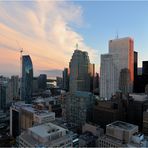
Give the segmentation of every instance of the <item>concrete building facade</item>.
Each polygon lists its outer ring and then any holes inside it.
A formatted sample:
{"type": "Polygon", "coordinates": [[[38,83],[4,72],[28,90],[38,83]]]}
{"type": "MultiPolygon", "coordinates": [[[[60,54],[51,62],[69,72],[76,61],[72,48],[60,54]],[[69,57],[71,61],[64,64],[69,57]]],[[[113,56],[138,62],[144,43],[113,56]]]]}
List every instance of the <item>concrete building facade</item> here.
{"type": "Polygon", "coordinates": [[[73,54],[69,64],[70,72],[70,79],[69,84],[70,92],[81,91],[90,91],[90,85],[89,68],[89,63],[90,65],[89,57],[87,52],[84,52],[80,50],[76,49],[73,54]]]}
{"type": "Polygon", "coordinates": [[[111,98],[111,97],[118,89],[118,84],[116,80],[118,76],[117,70],[118,71],[116,66],[114,62],[117,60],[118,62],[118,55],[104,54],[105,55],[101,55],[101,61],[100,78],[100,97],[106,98],[107,99],[111,98]]]}
{"type": "Polygon", "coordinates": [[[130,79],[129,84],[131,89],[129,90],[128,91],[128,92],[132,92],[133,87],[134,75],[134,40],[129,37],[125,37],[127,38],[123,38],[111,40],[109,42],[109,52],[108,59],[107,58],[105,60],[105,56],[101,55],[101,72],[102,70],[100,77],[100,96],[105,98],[110,99],[111,92],[114,94],[119,90],[119,84],[120,74],[121,70],[127,68],[129,71],[130,75],[130,79]],[[108,90],[108,86],[109,88],[111,84],[112,89],[113,90],[109,93],[107,92],[103,92],[103,90],[108,90]],[[109,78],[112,73],[113,75],[115,70],[115,76],[116,78],[112,81],[113,80],[109,78]],[[107,68],[104,70],[102,69],[107,68]],[[114,67],[111,66],[114,65],[114,67]],[[110,55],[110,59],[109,57],[110,55]],[[108,60],[108,62],[106,61],[108,60]]]}
{"type": "Polygon", "coordinates": [[[124,122],[120,121],[116,121],[106,126],[106,134],[98,139],[98,147],[147,147],[147,140],[145,139],[143,134],[139,133],[138,128],[138,126],[124,122]]]}
{"type": "Polygon", "coordinates": [[[61,127],[52,123],[45,123],[47,124],[43,124],[30,128],[26,131],[22,133],[19,137],[19,147],[72,147],[72,137],[68,130],[61,127]]]}
{"type": "Polygon", "coordinates": [[[43,109],[39,109],[37,106],[37,105],[33,107],[33,106],[29,104],[25,104],[22,102],[18,102],[10,107],[10,135],[14,137],[18,136],[21,132],[22,131],[27,129],[33,126],[49,122],[55,120],[55,114],[54,112],[50,112],[47,110],[43,109]]]}
{"type": "Polygon", "coordinates": [[[69,123],[72,123],[77,126],[81,128],[86,122],[86,121],[90,120],[90,119],[92,116],[92,109],[94,102],[94,95],[92,93],[88,92],[76,91],[78,92],[76,92],[72,94],[67,95],[66,98],[65,105],[66,103],[65,107],[66,111],[66,118],[69,123]]]}
{"type": "Polygon", "coordinates": [[[124,37],[126,38],[123,38],[112,40],[109,41],[109,53],[112,54],[117,54],[119,58],[119,63],[116,63],[116,64],[118,68],[118,73],[120,73],[121,69],[127,68],[128,70],[129,68],[130,74],[131,83],[133,83],[134,77],[134,43],[133,39],[129,37],[124,37]]]}

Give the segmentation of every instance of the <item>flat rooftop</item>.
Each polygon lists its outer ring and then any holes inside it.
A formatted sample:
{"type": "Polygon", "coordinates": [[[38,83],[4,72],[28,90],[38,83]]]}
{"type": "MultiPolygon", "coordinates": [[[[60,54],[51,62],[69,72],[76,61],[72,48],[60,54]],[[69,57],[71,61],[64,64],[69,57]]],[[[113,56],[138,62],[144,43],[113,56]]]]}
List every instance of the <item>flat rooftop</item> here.
{"type": "Polygon", "coordinates": [[[119,128],[125,130],[132,130],[137,127],[136,125],[124,122],[120,121],[116,121],[112,123],[107,125],[109,128],[109,126],[115,128],[119,128]]]}
{"type": "Polygon", "coordinates": [[[143,102],[144,101],[148,101],[148,95],[142,93],[140,94],[132,93],[128,95],[131,96],[135,101],[139,101],[143,102]]]}
{"type": "Polygon", "coordinates": [[[23,107],[31,107],[33,105],[29,104],[25,104],[25,102],[23,101],[20,101],[13,103],[11,107],[19,110],[20,109],[23,107]]]}
{"type": "Polygon", "coordinates": [[[47,117],[54,114],[55,116],[55,113],[54,112],[44,111],[42,111],[38,112],[40,111],[34,113],[36,114],[34,115],[38,116],[47,117]]]}
{"type": "Polygon", "coordinates": [[[32,132],[30,133],[32,133],[39,136],[40,137],[45,138],[57,132],[65,131],[67,130],[63,128],[54,124],[50,123],[45,123],[47,124],[44,124],[27,129],[32,132]]]}
{"type": "Polygon", "coordinates": [[[33,107],[32,104],[24,104],[24,102],[18,102],[12,105],[14,109],[15,108],[19,110],[21,109],[32,113],[37,115],[38,116],[45,116],[43,117],[48,116],[49,116],[56,113],[52,112],[50,112],[46,109],[44,109],[40,110],[33,107]]]}
{"type": "Polygon", "coordinates": [[[77,91],[73,94],[79,97],[88,97],[92,95],[92,93],[91,92],[83,91],[77,91]]]}

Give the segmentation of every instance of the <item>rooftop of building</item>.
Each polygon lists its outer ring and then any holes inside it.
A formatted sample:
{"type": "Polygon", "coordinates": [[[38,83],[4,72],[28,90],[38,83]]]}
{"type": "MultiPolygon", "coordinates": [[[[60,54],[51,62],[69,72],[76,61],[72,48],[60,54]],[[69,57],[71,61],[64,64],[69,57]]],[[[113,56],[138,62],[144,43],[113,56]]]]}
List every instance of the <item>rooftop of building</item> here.
{"type": "Polygon", "coordinates": [[[46,117],[53,115],[55,116],[55,112],[43,111],[39,111],[35,112],[36,117],[37,116],[46,117]]]}
{"type": "Polygon", "coordinates": [[[14,104],[13,103],[12,107],[19,110],[21,109],[32,113],[37,115],[38,116],[44,116],[42,117],[50,116],[52,114],[56,114],[54,112],[50,112],[46,109],[40,109],[34,108],[32,104],[26,104],[23,102],[18,102],[14,104]]]}
{"type": "Polygon", "coordinates": [[[74,52],[83,53],[88,54],[88,52],[87,51],[83,51],[79,49],[75,49],[74,52]]]}
{"type": "Polygon", "coordinates": [[[83,91],[77,91],[73,94],[79,97],[87,97],[93,94],[91,92],[83,91]]]}
{"type": "Polygon", "coordinates": [[[139,94],[135,93],[132,93],[128,95],[131,97],[136,101],[142,101],[140,102],[148,101],[148,95],[147,95],[143,93],[137,93],[139,94]]]}
{"type": "MultiPolygon", "coordinates": [[[[53,96],[44,98],[42,97],[37,97],[34,101],[33,99],[33,103],[41,103],[46,102],[53,101],[61,97],[61,95],[57,95],[59,96],[53,96]]],[[[46,90],[47,93],[49,90],[46,90]]]]}
{"type": "Polygon", "coordinates": [[[113,41],[126,40],[130,40],[128,39],[133,40],[133,38],[129,37],[121,37],[123,38],[116,37],[115,39],[109,40],[110,42],[113,41]]]}
{"type": "Polygon", "coordinates": [[[110,143],[114,143],[120,147],[122,146],[123,142],[122,141],[118,139],[107,135],[104,135],[102,136],[98,139],[103,140],[110,142],[110,143]]]}
{"type": "Polygon", "coordinates": [[[52,123],[48,123],[40,125],[27,129],[30,131],[32,131],[30,132],[36,135],[38,135],[38,136],[43,138],[48,137],[53,134],[57,132],[64,131],[65,131],[67,130],[59,126],[52,123]]]}
{"type": "Polygon", "coordinates": [[[123,130],[128,130],[129,131],[134,129],[138,126],[133,124],[132,124],[120,121],[116,121],[112,123],[105,126],[108,127],[119,128],[123,130]]]}
{"type": "Polygon", "coordinates": [[[55,146],[57,143],[57,146],[60,141],[64,141],[65,139],[69,139],[70,138],[70,134],[68,133],[67,135],[59,137],[60,138],[51,139],[53,140],[49,139],[44,141],[40,139],[39,138],[39,137],[36,138],[32,136],[33,135],[26,133],[28,132],[25,132],[21,134],[20,137],[22,139],[28,142],[31,146],[35,147],[42,146],[43,147],[48,146],[46,147],[55,146]]]}
{"type": "Polygon", "coordinates": [[[85,132],[81,134],[79,138],[83,139],[84,140],[90,140],[90,138],[96,138],[96,136],[92,135],[94,134],[88,131],[85,131],[85,132]]]}
{"type": "Polygon", "coordinates": [[[25,101],[19,101],[11,104],[13,105],[11,107],[16,109],[20,109],[20,108],[28,106],[29,107],[33,105],[29,104],[25,104],[25,101]]]}

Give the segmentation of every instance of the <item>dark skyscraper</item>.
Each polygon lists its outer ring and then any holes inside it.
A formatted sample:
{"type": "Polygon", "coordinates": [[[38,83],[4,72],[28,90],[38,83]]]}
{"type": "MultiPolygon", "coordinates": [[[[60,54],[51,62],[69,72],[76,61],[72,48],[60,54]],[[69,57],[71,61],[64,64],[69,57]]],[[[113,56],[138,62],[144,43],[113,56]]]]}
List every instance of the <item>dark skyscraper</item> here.
{"type": "Polygon", "coordinates": [[[69,90],[69,81],[68,68],[64,68],[63,75],[63,89],[67,91],[69,90]]]}
{"type": "Polygon", "coordinates": [[[131,86],[130,81],[130,73],[129,69],[125,68],[120,71],[119,85],[119,89],[124,93],[122,94],[128,94],[126,93],[130,92],[131,88],[129,87],[131,86]]]}
{"type": "Polygon", "coordinates": [[[142,72],[143,75],[148,75],[148,61],[143,61],[143,65],[142,72]]]}
{"type": "Polygon", "coordinates": [[[40,76],[38,78],[38,85],[39,89],[44,90],[46,90],[47,85],[46,87],[47,75],[45,74],[40,74],[40,76]]]}
{"type": "Polygon", "coordinates": [[[94,92],[95,86],[95,64],[91,64],[90,62],[89,66],[89,70],[90,80],[90,91],[93,92],[94,92]]]}
{"type": "Polygon", "coordinates": [[[136,78],[138,73],[137,74],[138,68],[138,52],[134,51],[134,78],[136,78]]]}
{"type": "Polygon", "coordinates": [[[3,83],[1,83],[0,86],[0,110],[4,110],[6,106],[6,85],[3,83]]]}
{"type": "Polygon", "coordinates": [[[70,72],[69,86],[70,92],[81,91],[90,91],[90,84],[89,67],[90,63],[88,53],[80,50],[76,49],[73,54],[69,64],[70,72]]]}
{"type": "Polygon", "coordinates": [[[142,64],[143,62],[142,73],[141,75],[137,75],[136,79],[135,80],[135,92],[138,93],[144,93],[147,85],[148,83],[148,61],[143,61],[142,64]]]}
{"type": "Polygon", "coordinates": [[[21,87],[22,85],[21,89],[22,87],[21,94],[21,99],[26,101],[24,102],[26,103],[31,103],[32,97],[33,77],[33,67],[31,59],[29,55],[23,55],[22,58],[22,82],[21,87]]]}
{"type": "Polygon", "coordinates": [[[136,92],[137,88],[136,89],[137,85],[138,81],[137,83],[138,75],[138,52],[134,51],[134,86],[133,91],[136,92]]]}

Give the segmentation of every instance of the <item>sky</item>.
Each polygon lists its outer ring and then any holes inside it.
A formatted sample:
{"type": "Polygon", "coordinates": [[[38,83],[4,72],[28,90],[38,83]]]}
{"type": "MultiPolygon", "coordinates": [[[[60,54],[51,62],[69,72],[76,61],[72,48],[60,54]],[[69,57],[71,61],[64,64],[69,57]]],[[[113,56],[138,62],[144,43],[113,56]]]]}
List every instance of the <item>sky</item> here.
{"type": "Polygon", "coordinates": [[[0,4],[0,69],[0,75],[4,75],[8,76],[13,75],[20,74],[20,49],[23,48],[24,54],[29,54],[32,59],[35,77],[41,73],[45,73],[50,76],[61,75],[61,72],[64,68],[69,66],[69,62],[77,44],[78,43],[80,50],[87,51],[90,58],[90,62],[96,64],[96,71],[99,72],[100,60],[100,54],[108,53],[108,40],[116,38],[117,34],[119,38],[129,36],[134,39],[134,48],[139,54],[139,66],[141,66],[141,61],[148,60],[148,8],[148,2],[144,1],[143,2],[137,1],[61,1],[57,1],[1,1],[0,4]]]}

